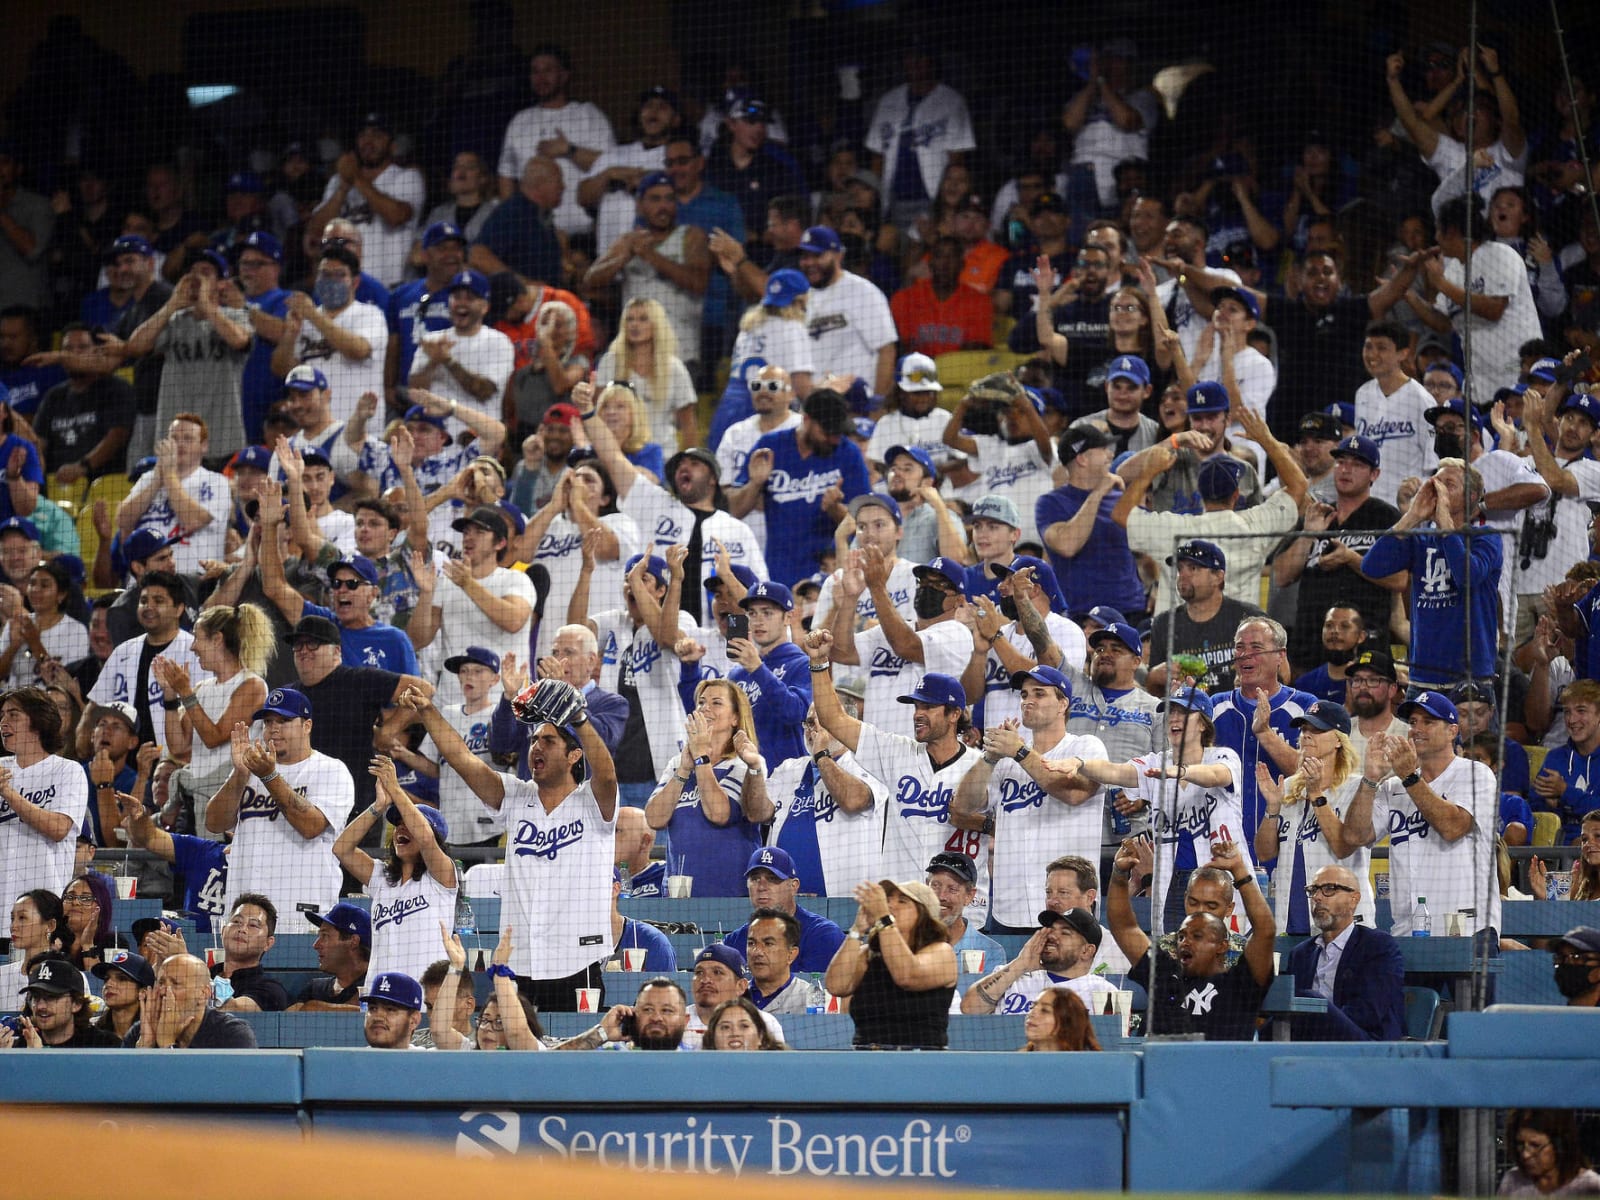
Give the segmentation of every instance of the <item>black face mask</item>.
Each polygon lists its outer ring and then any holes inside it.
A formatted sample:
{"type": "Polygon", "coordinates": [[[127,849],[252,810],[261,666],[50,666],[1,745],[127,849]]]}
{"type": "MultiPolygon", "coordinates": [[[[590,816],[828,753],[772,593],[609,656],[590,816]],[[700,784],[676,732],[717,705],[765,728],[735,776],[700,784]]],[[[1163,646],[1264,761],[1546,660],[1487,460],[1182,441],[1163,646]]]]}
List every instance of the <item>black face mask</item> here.
{"type": "Polygon", "coordinates": [[[1589,977],[1595,968],[1589,964],[1579,963],[1557,963],[1554,967],[1554,981],[1562,995],[1570,999],[1584,994],[1595,986],[1589,977]]]}
{"type": "Polygon", "coordinates": [[[1001,595],[997,606],[1002,614],[1009,620],[1014,621],[1018,620],[1019,614],[1017,602],[1014,597],[1001,595]]]}
{"type": "Polygon", "coordinates": [[[942,615],[947,594],[939,588],[927,585],[918,585],[913,596],[913,607],[916,616],[921,619],[932,619],[942,615]]]}
{"type": "Polygon", "coordinates": [[[1465,442],[1462,436],[1440,432],[1436,432],[1434,439],[1434,450],[1437,458],[1455,458],[1465,460],[1465,442]]]}
{"type": "Polygon", "coordinates": [[[1353,647],[1345,649],[1335,649],[1324,647],[1324,652],[1330,665],[1344,665],[1354,660],[1357,654],[1358,647],[1353,647]]]}

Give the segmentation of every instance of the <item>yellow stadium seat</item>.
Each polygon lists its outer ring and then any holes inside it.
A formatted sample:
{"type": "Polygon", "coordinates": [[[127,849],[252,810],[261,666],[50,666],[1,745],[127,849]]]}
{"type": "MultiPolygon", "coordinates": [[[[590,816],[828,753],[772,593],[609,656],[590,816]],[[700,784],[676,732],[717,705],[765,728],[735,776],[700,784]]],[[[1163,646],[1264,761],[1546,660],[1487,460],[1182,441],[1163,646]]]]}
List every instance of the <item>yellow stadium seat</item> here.
{"type": "Polygon", "coordinates": [[[54,474],[47,476],[45,496],[75,515],[83,505],[88,485],[85,480],[69,483],[59,482],[54,474]]]}
{"type": "Polygon", "coordinates": [[[1559,844],[1562,830],[1562,822],[1559,814],[1551,812],[1542,812],[1534,814],[1534,826],[1531,844],[1535,846],[1555,846],[1559,844]]]}
{"type": "Polygon", "coordinates": [[[1542,768],[1549,749],[1542,745],[1530,745],[1525,748],[1528,761],[1529,780],[1536,778],[1542,768]]]}
{"type": "Polygon", "coordinates": [[[1026,357],[1003,350],[969,350],[951,352],[937,357],[936,363],[943,392],[942,402],[945,407],[953,407],[976,380],[994,372],[1010,370],[1026,361],[1026,357]]]}
{"type": "Polygon", "coordinates": [[[100,540],[94,525],[92,507],[86,505],[76,516],[76,525],[80,541],[80,554],[86,569],[86,581],[83,590],[85,595],[91,598],[102,594],[107,590],[94,587],[92,580],[94,562],[100,544],[100,540]]]}
{"type": "Polygon", "coordinates": [[[116,507],[132,492],[133,485],[123,473],[118,472],[101,476],[93,481],[83,502],[84,511],[92,510],[95,501],[105,500],[114,515],[116,507]]]}

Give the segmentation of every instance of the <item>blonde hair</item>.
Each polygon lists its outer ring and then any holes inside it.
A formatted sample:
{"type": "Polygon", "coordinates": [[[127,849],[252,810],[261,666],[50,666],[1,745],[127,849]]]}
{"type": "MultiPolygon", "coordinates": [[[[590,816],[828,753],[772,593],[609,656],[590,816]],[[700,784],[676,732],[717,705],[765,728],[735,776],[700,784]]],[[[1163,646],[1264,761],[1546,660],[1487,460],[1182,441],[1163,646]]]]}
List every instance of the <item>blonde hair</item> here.
{"type": "Polygon", "coordinates": [[[212,606],[202,612],[196,623],[196,629],[222,638],[225,649],[236,658],[245,670],[258,675],[264,674],[277,646],[277,634],[269,618],[258,605],[243,603],[237,606],[212,606]]]}
{"type": "MultiPolygon", "coordinates": [[[[747,694],[736,683],[723,678],[704,679],[697,685],[694,695],[697,708],[702,693],[713,688],[720,688],[727,692],[734,708],[736,730],[742,730],[752,746],[759,752],[759,745],[753,719],[753,714],[747,694]]],[[[719,754],[719,760],[734,756],[732,735],[719,754]]]]}
{"type": "Polygon", "coordinates": [[[636,454],[648,443],[650,428],[650,419],[643,401],[629,384],[617,381],[608,385],[601,393],[596,403],[597,412],[613,399],[620,399],[627,405],[630,416],[630,429],[627,437],[621,441],[621,450],[626,454],[636,454]]]}
{"type": "Polygon", "coordinates": [[[650,298],[635,298],[624,307],[617,334],[608,350],[619,374],[633,374],[633,369],[626,334],[626,319],[629,312],[636,308],[646,312],[652,328],[653,367],[650,382],[652,403],[666,406],[671,388],[671,365],[677,356],[678,343],[665,310],[659,302],[650,298]]]}
{"type": "Polygon", "coordinates": [[[809,293],[803,293],[789,304],[780,308],[773,308],[760,304],[752,305],[740,319],[739,328],[742,332],[750,332],[768,320],[781,320],[804,321],[806,313],[809,293]]]}
{"type": "MultiPolygon", "coordinates": [[[[1328,778],[1327,790],[1331,792],[1339,788],[1359,766],[1360,758],[1349,736],[1343,732],[1334,730],[1338,743],[1328,778]]],[[[1299,769],[1283,781],[1283,804],[1287,805],[1301,802],[1307,798],[1307,785],[1299,769]]]]}

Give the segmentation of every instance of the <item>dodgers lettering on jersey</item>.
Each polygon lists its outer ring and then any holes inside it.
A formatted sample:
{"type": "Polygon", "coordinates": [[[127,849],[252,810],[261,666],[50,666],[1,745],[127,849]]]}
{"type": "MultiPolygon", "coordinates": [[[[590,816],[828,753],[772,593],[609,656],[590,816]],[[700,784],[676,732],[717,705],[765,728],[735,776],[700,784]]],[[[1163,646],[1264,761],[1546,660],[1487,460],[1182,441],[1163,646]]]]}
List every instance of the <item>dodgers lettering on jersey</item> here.
{"type": "Polygon", "coordinates": [[[652,674],[657,663],[661,660],[663,652],[658,643],[651,639],[645,642],[632,644],[622,656],[621,667],[622,682],[638,688],[639,684],[635,676],[652,674]]]}
{"type": "Polygon", "coordinates": [[[1091,720],[1114,728],[1125,724],[1134,725],[1147,730],[1153,728],[1153,718],[1150,713],[1138,710],[1122,708],[1113,703],[1102,708],[1080,695],[1075,695],[1070,706],[1068,717],[1069,721],[1075,718],[1091,720]]]}
{"type": "Polygon", "coordinates": [[[950,118],[946,116],[911,126],[903,126],[895,121],[886,120],[880,123],[879,139],[884,146],[895,144],[897,131],[901,140],[900,145],[916,149],[928,148],[947,134],[950,118]]]}
{"type": "MultiPolygon", "coordinates": [[[[282,810],[277,801],[272,798],[268,787],[251,782],[245,789],[239,803],[238,818],[241,821],[254,818],[264,818],[272,822],[282,816],[282,810]]],[[[307,787],[292,788],[292,792],[303,800],[307,798],[307,787]]]]}
{"type": "Polygon", "coordinates": [[[896,801],[900,808],[899,816],[904,819],[917,818],[932,818],[943,824],[949,823],[949,804],[953,796],[953,789],[944,785],[926,787],[923,780],[911,775],[902,775],[898,782],[896,790],[896,801]]]}
{"type": "Polygon", "coordinates": [[[582,533],[560,535],[547,531],[541,539],[535,555],[535,559],[559,558],[581,550],[582,540],[582,533]]]}
{"type": "Polygon", "coordinates": [[[414,895],[396,899],[392,904],[374,903],[371,910],[371,923],[374,931],[388,925],[399,927],[407,916],[428,910],[432,907],[426,895],[414,895]]]}
{"type": "Polygon", "coordinates": [[[879,646],[873,652],[869,666],[869,674],[873,676],[898,676],[906,664],[906,660],[898,656],[885,646],[879,646]]]}
{"type": "Polygon", "coordinates": [[[1000,806],[1006,812],[1040,808],[1043,804],[1045,793],[1038,784],[1030,778],[1025,783],[1009,777],[1001,781],[998,790],[998,798],[1000,806]]]}
{"type": "MultiPolygon", "coordinates": [[[[35,791],[30,791],[18,789],[21,796],[35,805],[48,808],[58,792],[53,784],[48,787],[35,791]]],[[[19,819],[18,815],[11,807],[8,801],[0,797],[0,824],[19,819]]]]}
{"type": "Polygon", "coordinates": [[[843,471],[837,467],[830,470],[797,475],[783,469],[774,468],[767,481],[764,495],[767,503],[784,504],[798,502],[815,504],[829,489],[843,484],[843,471]]]}
{"type": "Polygon", "coordinates": [[[1397,809],[1390,809],[1388,827],[1391,847],[1402,845],[1414,838],[1427,839],[1432,827],[1418,810],[1408,814],[1397,809]]]}
{"type": "Polygon", "coordinates": [[[514,854],[519,857],[531,856],[555,861],[563,848],[581,843],[584,837],[585,827],[583,820],[579,819],[548,830],[540,830],[534,822],[525,820],[519,822],[514,839],[514,854]]]}
{"type": "Polygon", "coordinates": [[[1379,444],[1380,450],[1386,441],[1403,439],[1414,439],[1417,435],[1417,428],[1412,420],[1400,418],[1389,418],[1370,421],[1357,413],[1357,429],[1360,434],[1379,444]]]}
{"type": "Polygon", "coordinates": [[[996,463],[986,467],[983,476],[983,487],[985,491],[1002,491],[1010,489],[1020,480],[1043,470],[1036,462],[1028,461],[1016,463],[996,463]]]}

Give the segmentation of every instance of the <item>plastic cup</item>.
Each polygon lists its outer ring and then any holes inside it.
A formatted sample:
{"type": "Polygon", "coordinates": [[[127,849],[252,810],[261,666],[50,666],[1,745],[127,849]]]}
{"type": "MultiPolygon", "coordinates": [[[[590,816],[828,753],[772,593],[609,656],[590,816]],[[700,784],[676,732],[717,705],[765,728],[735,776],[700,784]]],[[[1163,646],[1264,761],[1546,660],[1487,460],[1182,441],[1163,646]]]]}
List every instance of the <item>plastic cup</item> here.
{"type": "Polygon", "coordinates": [[[645,970],[645,962],[647,950],[643,948],[624,948],[622,952],[623,970],[630,972],[641,972],[645,970]]]}
{"type": "Polygon", "coordinates": [[[114,880],[117,898],[125,900],[135,898],[137,894],[137,878],[128,876],[115,876],[114,880]]]}
{"type": "Polygon", "coordinates": [[[674,899],[687,899],[692,897],[692,877],[685,875],[671,875],[667,877],[668,897],[674,899]]]}
{"type": "Polygon", "coordinates": [[[600,989],[592,988],[578,988],[576,992],[577,1011],[581,1013],[594,1013],[598,1011],[600,1000],[600,989]]]}
{"type": "Polygon", "coordinates": [[[980,949],[974,950],[962,950],[962,969],[965,973],[977,975],[984,973],[986,952],[980,949]]]}
{"type": "Polygon", "coordinates": [[[225,964],[225,949],[220,946],[206,947],[205,959],[208,968],[214,968],[225,964]]]}
{"type": "Polygon", "coordinates": [[[1549,899],[1564,900],[1569,898],[1571,886],[1572,871],[1552,871],[1547,873],[1549,899]]]}
{"type": "Polygon", "coordinates": [[[1114,994],[1114,1002],[1119,1019],[1121,1036],[1125,1038],[1130,1035],[1130,1029],[1133,994],[1132,990],[1117,990],[1114,994]]]}

